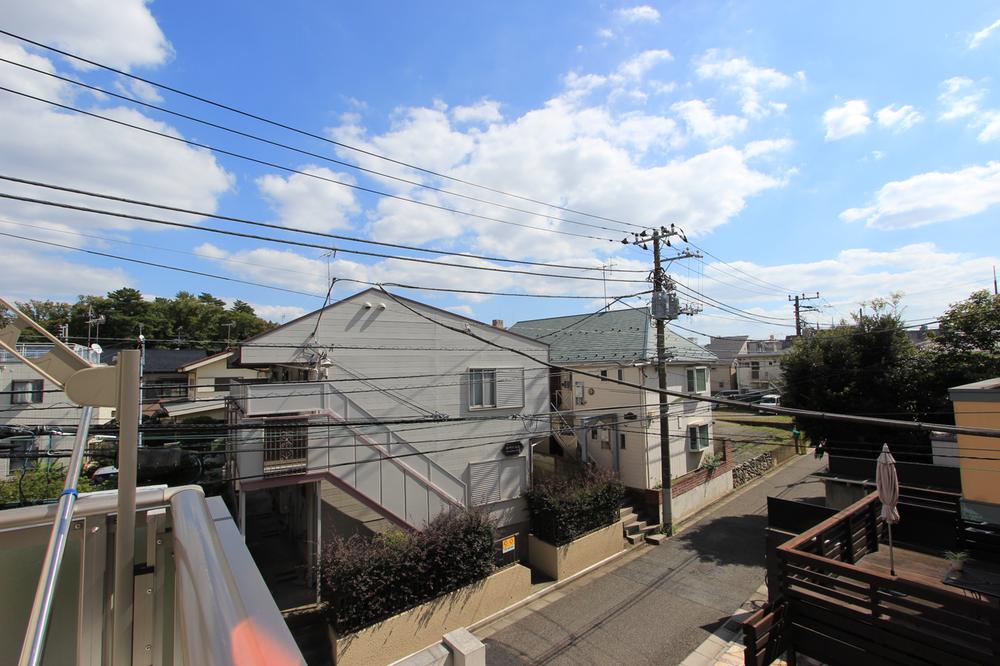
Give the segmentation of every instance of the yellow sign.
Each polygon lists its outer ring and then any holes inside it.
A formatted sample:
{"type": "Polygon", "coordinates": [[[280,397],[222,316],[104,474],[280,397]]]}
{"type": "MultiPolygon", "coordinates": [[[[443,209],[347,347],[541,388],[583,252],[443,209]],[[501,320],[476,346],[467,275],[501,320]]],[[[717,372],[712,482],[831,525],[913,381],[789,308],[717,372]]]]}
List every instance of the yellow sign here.
{"type": "Polygon", "coordinates": [[[514,550],[516,541],[516,536],[512,535],[512,536],[507,537],[502,540],[502,553],[505,554],[514,550]]]}

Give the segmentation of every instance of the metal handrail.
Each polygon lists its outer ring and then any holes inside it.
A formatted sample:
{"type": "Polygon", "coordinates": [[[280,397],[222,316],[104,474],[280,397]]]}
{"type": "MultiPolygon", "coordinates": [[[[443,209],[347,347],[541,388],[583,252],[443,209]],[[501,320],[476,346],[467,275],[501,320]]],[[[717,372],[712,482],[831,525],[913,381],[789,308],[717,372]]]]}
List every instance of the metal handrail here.
{"type": "Polygon", "coordinates": [[[77,489],[93,408],[83,406],[63,491],[59,499],[56,519],[53,524],[34,599],[19,662],[20,666],[37,666],[41,661],[57,582],[78,494],[77,489]]]}

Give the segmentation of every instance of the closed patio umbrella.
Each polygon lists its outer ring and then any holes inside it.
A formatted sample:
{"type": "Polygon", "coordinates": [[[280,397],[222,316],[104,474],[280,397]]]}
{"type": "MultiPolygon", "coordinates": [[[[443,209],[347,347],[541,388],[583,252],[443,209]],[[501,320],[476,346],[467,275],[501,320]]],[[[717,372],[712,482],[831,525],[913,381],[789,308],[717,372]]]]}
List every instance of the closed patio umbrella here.
{"type": "Polygon", "coordinates": [[[877,461],[876,478],[876,487],[879,498],[882,503],[881,516],[888,527],[888,534],[890,557],[890,573],[895,576],[892,534],[892,525],[899,522],[900,516],[897,508],[899,497],[899,484],[895,466],[895,461],[889,450],[888,444],[884,444],[882,451],[877,461]]]}

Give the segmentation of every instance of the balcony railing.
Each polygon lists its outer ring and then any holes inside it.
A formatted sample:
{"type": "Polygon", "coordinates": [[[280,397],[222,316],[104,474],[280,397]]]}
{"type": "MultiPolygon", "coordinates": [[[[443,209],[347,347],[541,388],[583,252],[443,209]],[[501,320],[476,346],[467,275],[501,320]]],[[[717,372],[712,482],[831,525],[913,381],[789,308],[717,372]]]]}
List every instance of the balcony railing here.
{"type": "MultiPolygon", "coordinates": [[[[114,663],[227,665],[232,664],[304,664],[300,653],[221,498],[205,498],[200,487],[190,486],[139,488],[136,495],[137,559],[132,625],[132,655],[115,657],[114,663]]],[[[110,650],[114,539],[116,491],[82,494],[75,507],[42,663],[96,666],[111,663],[110,650]]],[[[47,537],[56,514],[56,504],[0,511],[0,569],[4,576],[4,602],[0,607],[0,622],[7,640],[0,642],[0,664],[17,664],[23,636],[47,537]]]]}
{"type": "MultiPolygon", "coordinates": [[[[53,345],[46,343],[23,343],[15,346],[16,352],[25,358],[30,359],[36,359],[43,356],[52,350],[53,345]]],[[[72,343],[67,343],[71,350],[79,356],[90,363],[95,364],[100,364],[100,353],[85,346],[72,343]]],[[[9,364],[21,362],[19,358],[9,352],[4,350],[0,350],[0,364],[9,364]]]]}
{"type": "Polygon", "coordinates": [[[793,650],[833,665],[901,664],[1000,664],[1000,608],[996,598],[971,594],[922,574],[906,571],[906,565],[897,560],[897,575],[857,565],[863,558],[879,550],[883,524],[879,516],[881,505],[874,493],[776,548],[776,579],[770,583],[777,586],[774,605],[752,616],[744,626],[747,640],[746,664],[766,664],[784,649],[793,650]]]}

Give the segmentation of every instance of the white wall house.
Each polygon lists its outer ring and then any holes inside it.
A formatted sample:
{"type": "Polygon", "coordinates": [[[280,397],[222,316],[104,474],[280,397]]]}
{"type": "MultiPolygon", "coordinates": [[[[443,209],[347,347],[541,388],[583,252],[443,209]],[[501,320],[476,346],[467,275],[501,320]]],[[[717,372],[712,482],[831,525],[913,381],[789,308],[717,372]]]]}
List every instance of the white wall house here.
{"type": "Polygon", "coordinates": [[[162,406],[169,416],[181,420],[197,417],[204,417],[225,420],[226,400],[230,395],[230,389],[234,384],[263,382],[267,380],[268,373],[254,368],[232,367],[232,363],[236,358],[236,352],[228,350],[180,366],[177,371],[187,375],[187,400],[166,403],[162,406]]]}
{"type": "MultiPolygon", "coordinates": [[[[32,442],[30,437],[17,443],[21,449],[28,444],[45,449],[69,449],[80,418],[80,408],[69,401],[60,388],[44,378],[13,354],[0,349],[0,426],[46,427],[63,430],[67,435],[41,435],[32,442]]],[[[51,350],[52,345],[47,343],[16,345],[17,352],[29,360],[41,358],[51,350]]],[[[94,364],[100,363],[100,353],[80,345],[70,344],[71,348],[83,358],[94,364]]],[[[112,418],[113,410],[109,408],[96,408],[93,414],[91,425],[106,423],[112,418]]]]}
{"type": "Polygon", "coordinates": [[[530,446],[548,434],[549,371],[543,363],[549,355],[546,344],[399,296],[403,306],[376,289],[369,289],[246,341],[237,350],[239,366],[268,369],[269,383],[234,384],[229,415],[244,525],[254,512],[245,509],[247,499],[266,490],[273,508],[287,514],[289,528],[306,543],[318,548],[328,533],[336,530],[377,531],[389,525],[417,528],[450,507],[483,507],[497,519],[502,536],[526,531],[528,517],[523,495],[530,484],[530,446]],[[495,348],[439,325],[436,320],[530,354],[530,358],[495,348]]]}
{"type": "Polygon", "coordinates": [[[744,348],[735,359],[735,370],[737,382],[736,388],[743,390],[776,390],[780,388],[783,382],[783,370],[781,362],[784,355],[791,351],[791,340],[773,338],[766,340],[747,340],[744,348]]]}
{"type": "MultiPolygon", "coordinates": [[[[627,487],[651,489],[661,486],[663,481],[658,394],[649,390],[634,389],[571,372],[563,372],[554,391],[554,410],[559,412],[575,437],[560,436],[562,444],[578,448],[577,453],[618,474],[627,487]]],[[[654,389],[658,387],[654,329],[647,310],[625,309],[590,315],[567,316],[520,322],[511,327],[512,331],[532,336],[550,344],[550,360],[556,364],[638,384],[654,389]]],[[[708,403],[671,397],[669,406],[670,472],[673,478],[697,470],[706,456],[715,454],[711,407],[708,403]]],[[[716,358],[711,353],[667,329],[666,346],[671,358],[667,367],[667,389],[679,392],[709,394],[709,368],[716,358]]]]}

